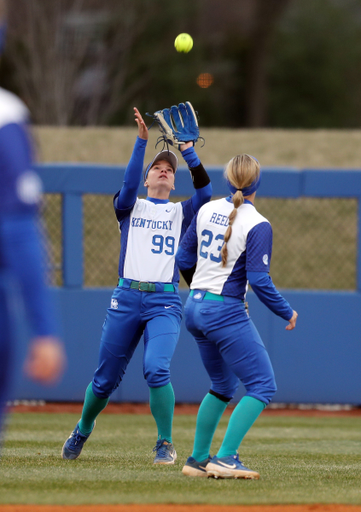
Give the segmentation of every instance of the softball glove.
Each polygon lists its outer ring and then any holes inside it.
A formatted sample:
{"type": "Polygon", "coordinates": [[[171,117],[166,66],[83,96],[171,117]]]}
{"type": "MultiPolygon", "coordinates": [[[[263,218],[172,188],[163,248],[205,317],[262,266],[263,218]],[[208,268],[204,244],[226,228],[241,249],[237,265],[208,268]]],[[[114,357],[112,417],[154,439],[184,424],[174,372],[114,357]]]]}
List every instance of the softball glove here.
{"type": "Polygon", "coordinates": [[[162,134],[159,140],[163,139],[168,144],[173,146],[179,150],[181,145],[191,141],[192,141],[194,146],[200,137],[197,115],[189,101],[185,103],[181,103],[177,106],[172,106],[171,108],[167,108],[155,112],[152,117],[157,124],[162,134]]]}

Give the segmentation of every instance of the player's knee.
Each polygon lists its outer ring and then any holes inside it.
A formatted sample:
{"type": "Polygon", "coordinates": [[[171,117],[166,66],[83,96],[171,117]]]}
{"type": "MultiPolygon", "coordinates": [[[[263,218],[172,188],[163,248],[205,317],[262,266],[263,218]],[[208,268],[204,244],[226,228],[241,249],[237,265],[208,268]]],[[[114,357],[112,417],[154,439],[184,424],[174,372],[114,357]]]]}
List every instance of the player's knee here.
{"type": "Polygon", "coordinates": [[[247,395],[252,396],[257,399],[263,402],[267,405],[269,404],[277,390],[276,382],[273,377],[270,381],[258,384],[258,385],[247,388],[247,395]]]}
{"type": "Polygon", "coordinates": [[[144,375],[145,378],[149,387],[158,387],[167,385],[170,381],[170,373],[169,369],[163,368],[158,367],[160,366],[155,365],[151,365],[145,370],[144,375]]]}
{"type": "Polygon", "coordinates": [[[233,398],[233,394],[232,396],[226,396],[216,392],[214,390],[210,389],[209,394],[214,396],[223,402],[227,403],[228,404],[231,400],[233,398]]]}
{"type": "Polygon", "coordinates": [[[276,392],[277,391],[277,387],[276,382],[274,376],[272,376],[272,377],[268,383],[264,386],[265,388],[264,393],[265,395],[268,399],[270,402],[276,392]]]}
{"type": "Polygon", "coordinates": [[[262,398],[261,400],[266,404],[268,405],[272,399],[277,390],[277,388],[275,387],[273,388],[267,388],[261,393],[262,398]]]}
{"type": "Polygon", "coordinates": [[[105,398],[109,398],[115,389],[119,386],[120,382],[120,378],[119,377],[116,381],[103,379],[101,380],[94,378],[92,382],[92,390],[95,396],[102,399],[105,398]]]}
{"type": "Polygon", "coordinates": [[[239,380],[237,379],[233,380],[232,378],[232,381],[222,382],[212,382],[212,389],[211,387],[212,393],[210,394],[213,394],[221,399],[222,396],[225,399],[222,401],[229,401],[232,399],[236,392],[239,386],[239,380]]]}

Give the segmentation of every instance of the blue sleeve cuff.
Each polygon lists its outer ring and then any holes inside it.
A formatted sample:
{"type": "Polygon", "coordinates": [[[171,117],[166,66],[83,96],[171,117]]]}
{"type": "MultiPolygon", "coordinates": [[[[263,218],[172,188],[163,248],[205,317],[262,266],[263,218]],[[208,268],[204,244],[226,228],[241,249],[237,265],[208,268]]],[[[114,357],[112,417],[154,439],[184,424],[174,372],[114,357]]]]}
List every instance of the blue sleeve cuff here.
{"type": "Polygon", "coordinates": [[[188,166],[189,167],[194,168],[192,167],[196,167],[201,163],[199,158],[196,152],[195,151],[194,147],[189,147],[191,148],[188,148],[182,152],[181,153],[188,166]]]}

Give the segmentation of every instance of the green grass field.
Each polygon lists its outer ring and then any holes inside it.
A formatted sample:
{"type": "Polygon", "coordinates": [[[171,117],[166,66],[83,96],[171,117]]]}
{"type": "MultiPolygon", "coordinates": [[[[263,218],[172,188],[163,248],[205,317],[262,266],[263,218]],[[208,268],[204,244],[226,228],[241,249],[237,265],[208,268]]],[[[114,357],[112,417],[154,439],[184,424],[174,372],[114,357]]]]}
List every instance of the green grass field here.
{"type": "MultiPolygon", "coordinates": [[[[14,413],[10,418],[0,469],[0,504],[35,503],[40,504],[180,503],[257,504],[332,503],[361,504],[361,417],[294,417],[260,416],[242,444],[240,455],[244,463],[261,474],[260,481],[197,479],[185,478],[181,472],[182,465],[191,451],[195,426],[195,415],[176,415],[174,421],[174,441],[178,454],[178,461],[174,467],[152,466],[152,448],[155,443],[155,424],[151,415],[100,415],[97,426],[84,449],[80,459],[73,461],[63,461],[60,456],[62,444],[78,420],[78,414],[25,413],[14,413]]],[[[224,417],[220,425],[212,447],[215,451],[219,445],[229,417],[224,417]]]]}

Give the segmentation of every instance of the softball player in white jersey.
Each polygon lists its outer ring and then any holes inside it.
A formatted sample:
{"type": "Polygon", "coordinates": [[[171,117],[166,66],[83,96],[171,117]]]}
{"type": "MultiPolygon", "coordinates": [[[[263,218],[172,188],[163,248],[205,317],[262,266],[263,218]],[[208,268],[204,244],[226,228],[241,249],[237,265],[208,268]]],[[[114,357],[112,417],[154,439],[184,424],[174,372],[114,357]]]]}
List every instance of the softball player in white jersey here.
{"type": "Polygon", "coordinates": [[[170,379],[170,363],[178,340],[182,313],[182,305],[178,292],[179,272],[175,262],[175,255],[180,241],[195,214],[203,204],[211,198],[211,186],[209,178],[194,150],[192,141],[181,146],[181,151],[191,173],[196,192],[189,200],[177,203],[169,202],[169,196],[173,186],[178,163],[176,155],[168,150],[158,153],[146,170],[144,183],[148,190],[148,197],[144,199],[137,198],[148,135],[148,130],[138,110],[134,109],[139,132],[132,156],[125,172],[123,189],[114,196],[114,207],[121,231],[121,246],[119,262],[119,283],[113,293],[103,328],[98,365],[91,384],[87,388],[81,419],[63,446],[62,455],[63,459],[76,459],[94,427],[96,417],[107,404],[110,396],[120,383],[140,338],[144,332],[144,349],[143,372],[150,390],[150,408],[157,424],[158,438],[155,448],[154,464],[174,464],[177,456],[172,443],[172,425],[175,399],[170,379]]]}
{"type": "Polygon", "coordinates": [[[232,195],[226,198],[210,202],[201,208],[182,240],[176,258],[180,270],[190,268],[197,262],[196,270],[191,283],[191,291],[185,307],[186,326],[196,339],[204,365],[211,379],[211,388],[199,408],[193,451],[183,468],[183,474],[190,476],[213,476],[217,478],[259,478],[259,474],[247,468],[239,461],[237,452],[242,440],[263,409],[270,401],[276,390],[274,375],[269,356],[245,306],[248,282],[259,298],[269,309],[289,322],[286,329],[290,330],[295,327],[297,314],[275,288],[269,275],[272,247],[272,229],[270,224],[254,207],[256,191],[260,183],[260,168],[258,160],[244,154],[233,158],[227,165],[226,174],[232,195]],[[216,456],[211,458],[209,454],[213,437],[221,416],[238,387],[240,381],[245,385],[246,393],[233,411],[221,446],[216,456]]]}

